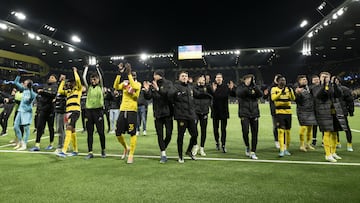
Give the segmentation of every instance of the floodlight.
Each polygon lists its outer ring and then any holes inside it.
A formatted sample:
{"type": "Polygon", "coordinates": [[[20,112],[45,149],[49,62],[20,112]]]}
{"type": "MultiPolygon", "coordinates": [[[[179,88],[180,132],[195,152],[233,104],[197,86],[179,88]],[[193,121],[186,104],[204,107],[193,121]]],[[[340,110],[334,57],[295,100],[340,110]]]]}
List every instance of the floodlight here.
{"type": "Polygon", "coordinates": [[[301,29],[302,28],[308,25],[308,21],[307,20],[303,20],[300,25],[301,29]]]}
{"type": "Polygon", "coordinates": [[[81,40],[77,35],[73,35],[71,38],[72,41],[76,43],[80,43],[81,41],[81,40]]]}
{"type": "Polygon", "coordinates": [[[14,15],[17,19],[21,20],[25,20],[26,19],[26,15],[21,12],[12,11],[11,14],[12,15],[14,15]]]}

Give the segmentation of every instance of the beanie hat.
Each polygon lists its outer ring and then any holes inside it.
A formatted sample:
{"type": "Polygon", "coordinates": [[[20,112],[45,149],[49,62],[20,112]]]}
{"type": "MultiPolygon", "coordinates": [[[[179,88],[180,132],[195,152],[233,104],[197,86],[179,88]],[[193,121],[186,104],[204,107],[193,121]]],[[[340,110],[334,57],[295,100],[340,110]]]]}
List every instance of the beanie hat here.
{"type": "Polygon", "coordinates": [[[160,75],[158,76],[164,77],[165,74],[164,71],[160,70],[157,70],[153,73],[156,75],[160,75]]]}

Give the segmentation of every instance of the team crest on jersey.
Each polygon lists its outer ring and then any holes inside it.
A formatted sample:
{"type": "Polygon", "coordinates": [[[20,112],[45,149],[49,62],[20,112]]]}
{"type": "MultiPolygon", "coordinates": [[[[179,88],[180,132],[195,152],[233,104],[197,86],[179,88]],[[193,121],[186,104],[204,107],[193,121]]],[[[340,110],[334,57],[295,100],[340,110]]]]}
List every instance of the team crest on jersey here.
{"type": "Polygon", "coordinates": [[[178,123],[181,125],[179,126],[184,126],[186,124],[183,122],[178,123]]]}
{"type": "Polygon", "coordinates": [[[134,130],[134,124],[129,124],[128,132],[129,131],[130,132],[134,130]]]}

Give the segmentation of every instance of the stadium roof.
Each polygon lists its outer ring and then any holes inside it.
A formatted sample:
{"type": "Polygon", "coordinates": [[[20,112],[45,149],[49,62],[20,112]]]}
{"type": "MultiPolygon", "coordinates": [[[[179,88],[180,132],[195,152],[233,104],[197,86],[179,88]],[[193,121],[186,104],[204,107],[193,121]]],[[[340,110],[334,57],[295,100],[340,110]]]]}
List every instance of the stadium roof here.
{"type": "MultiPolygon", "coordinates": [[[[7,29],[0,29],[0,45],[1,49],[12,51],[38,57],[47,63],[52,67],[59,68],[69,68],[72,66],[76,66],[80,67],[86,64],[89,56],[96,56],[104,68],[108,67],[112,69],[112,64],[116,64],[120,61],[130,62],[139,69],[175,68],[228,67],[255,67],[277,63],[286,63],[290,60],[297,60],[301,55],[303,48],[303,41],[310,42],[311,51],[310,49],[311,56],[306,56],[310,60],[343,60],[359,57],[360,43],[359,45],[360,29],[360,12],[358,12],[360,4],[359,0],[348,0],[341,3],[331,3],[326,0],[328,11],[320,10],[316,7],[310,10],[322,18],[309,29],[299,32],[297,38],[290,37],[292,41],[290,43],[288,38],[284,38],[285,46],[265,46],[272,42],[264,42],[264,47],[260,46],[252,48],[240,48],[236,49],[230,44],[228,48],[218,49],[208,49],[204,45],[204,54],[203,59],[189,60],[177,60],[177,48],[172,48],[169,52],[152,53],[148,53],[146,60],[140,59],[141,53],[135,54],[111,55],[103,56],[98,53],[93,53],[86,49],[78,48],[83,46],[69,43],[55,39],[57,37],[41,34],[41,29],[34,31],[23,25],[19,26],[9,20],[1,20],[0,23],[7,25],[7,29]],[[334,5],[339,5],[335,9],[334,5]],[[313,36],[309,38],[311,32],[313,36]],[[72,49],[75,51],[68,51],[72,49]]],[[[268,36],[266,25],[261,31],[261,36],[268,36]]],[[[278,30],[279,36],[283,36],[287,33],[282,30],[278,30]]],[[[234,41],[234,45],[238,40],[236,39],[227,39],[234,41]]],[[[212,28],[208,28],[207,32],[211,32],[212,28]]],[[[278,24],[287,24],[285,21],[278,24]]],[[[289,9],[293,7],[286,5],[290,7],[284,7],[289,9]]],[[[103,22],[109,19],[102,19],[103,22]]],[[[230,28],[228,32],[233,32],[230,28]]],[[[107,37],[106,33],[102,36],[107,37]]],[[[299,25],[293,25],[294,28],[299,25]]],[[[295,8],[291,11],[295,12],[295,8]]],[[[257,27],[262,28],[262,25],[257,27]]]]}

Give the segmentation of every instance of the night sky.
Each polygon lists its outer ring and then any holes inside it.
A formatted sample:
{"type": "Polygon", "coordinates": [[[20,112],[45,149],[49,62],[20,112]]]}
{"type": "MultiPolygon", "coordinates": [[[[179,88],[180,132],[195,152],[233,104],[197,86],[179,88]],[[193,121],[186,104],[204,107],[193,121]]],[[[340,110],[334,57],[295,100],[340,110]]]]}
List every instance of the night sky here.
{"type": "MultiPolygon", "coordinates": [[[[100,55],[129,54],[136,54],[141,52],[154,53],[173,52],[179,45],[196,44],[202,44],[205,50],[212,50],[280,46],[289,46],[302,36],[307,31],[298,27],[305,17],[310,23],[310,27],[319,21],[322,17],[316,9],[323,1],[317,0],[235,1],[177,1],[153,2],[104,0],[100,1],[70,0],[52,1],[38,0],[0,0],[0,19],[6,19],[11,10],[22,11],[27,15],[27,20],[19,23],[10,17],[9,20],[36,32],[45,23],[57,28],[54,38],[69,43],[71,34],[76,33],[81,37],[82,41],[79,47],[100,55]]],[[[331,0],[331,4],[335,6],[341,4],[344,0],[331,0]]]]}

